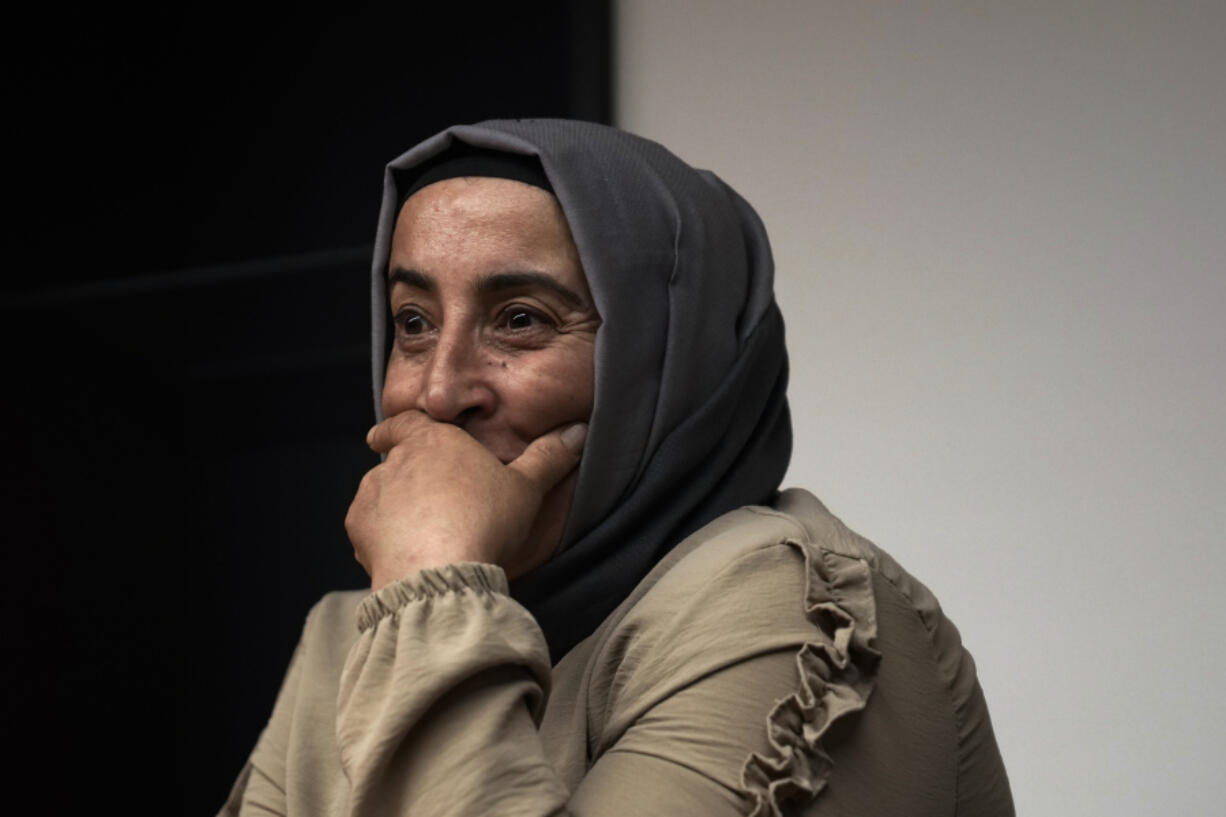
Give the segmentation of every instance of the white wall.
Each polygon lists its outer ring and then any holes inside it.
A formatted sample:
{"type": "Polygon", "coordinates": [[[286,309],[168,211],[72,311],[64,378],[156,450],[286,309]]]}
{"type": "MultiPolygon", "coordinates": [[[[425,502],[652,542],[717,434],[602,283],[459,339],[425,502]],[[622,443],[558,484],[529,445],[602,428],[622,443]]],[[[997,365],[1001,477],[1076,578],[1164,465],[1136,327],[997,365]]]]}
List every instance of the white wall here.
{"type": "Polygon", "coordinates": [[[693,164],[713,169],[757,206],[774,238],[779,296],[788,324],[796,448],[788,483],[805,485],[933,588],[976,657],[1021,814],[1221,814],[1222,745],[1226,737],[1226,661],[1223,650],[1226,502],[1226,3],[1056,0],[1037,2],[727,2],[623,0],[618,7],[618,124],[663,143],[693,164]]]}

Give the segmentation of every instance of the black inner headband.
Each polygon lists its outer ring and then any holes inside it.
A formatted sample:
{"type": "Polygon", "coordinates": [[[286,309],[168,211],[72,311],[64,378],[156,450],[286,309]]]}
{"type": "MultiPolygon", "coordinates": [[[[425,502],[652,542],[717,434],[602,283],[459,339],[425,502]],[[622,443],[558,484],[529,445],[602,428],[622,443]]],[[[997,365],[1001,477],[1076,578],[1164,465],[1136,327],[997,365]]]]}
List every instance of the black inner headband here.
{"type": "Polygon", "coordinates": [[[451,147],[420,165],[404,170],[395,171],[397,188],[401,192],[400,204],[415,193],[430,184],[452,178],[463,177],[490,177],[510,179],[535,186],[552,194],[553,190],[537,157],[473,147],[462,143],[455,143],[451,147]]]}

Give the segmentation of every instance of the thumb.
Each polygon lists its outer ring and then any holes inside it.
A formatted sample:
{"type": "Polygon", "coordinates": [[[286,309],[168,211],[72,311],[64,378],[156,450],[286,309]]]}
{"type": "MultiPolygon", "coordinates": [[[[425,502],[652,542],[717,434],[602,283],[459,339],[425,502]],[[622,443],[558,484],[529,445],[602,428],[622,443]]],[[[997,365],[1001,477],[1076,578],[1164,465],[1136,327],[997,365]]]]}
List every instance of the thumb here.
{"type": "Polygon", "coordinates": [[[544,494],[552,488],[574,469],[579,461],[587,433],[587,423],[576,423],[546,434],[536,439],[514,460],[507,465],[527,478],[544,494]]]}

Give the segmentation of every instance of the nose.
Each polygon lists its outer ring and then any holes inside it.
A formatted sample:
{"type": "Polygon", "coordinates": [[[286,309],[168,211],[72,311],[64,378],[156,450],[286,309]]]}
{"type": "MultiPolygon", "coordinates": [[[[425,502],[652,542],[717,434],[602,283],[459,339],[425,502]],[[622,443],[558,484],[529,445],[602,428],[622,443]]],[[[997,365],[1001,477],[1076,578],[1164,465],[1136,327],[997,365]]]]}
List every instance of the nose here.
{"type": "Polygon", "coordinates": [[[486,374],[489,367],[482,358],[478,343],[465,332],[443,330],[423,374],[424,379],[418,394],[418,408],[435,420],[463,426],[471,418],[485,416],[492,412],[495,404],[495,396],[486,374]]]}

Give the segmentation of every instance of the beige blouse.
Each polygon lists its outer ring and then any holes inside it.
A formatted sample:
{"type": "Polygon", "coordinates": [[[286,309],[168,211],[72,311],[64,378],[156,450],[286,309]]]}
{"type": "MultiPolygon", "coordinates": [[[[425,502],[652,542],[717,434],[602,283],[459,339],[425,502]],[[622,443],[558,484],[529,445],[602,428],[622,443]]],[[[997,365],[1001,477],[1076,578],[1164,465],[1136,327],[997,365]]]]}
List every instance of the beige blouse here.
{"type": "Polygon", "coordinates": [[[784,491],[775,507],[747,507],[719,518],[681,543],[591,635],[551,668],[544,637],[530,614],[509,597],[502,569],[487,564],[462,564],[417,573],[373,593],[330,593],[311,612],[272,714],[221,815],[711,815],[1012,815],[1009,786],[971,658],[929,591],[875,546],[847,529],[807,492],[784,491]]]}

